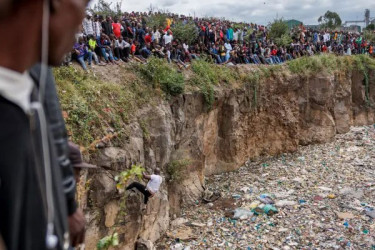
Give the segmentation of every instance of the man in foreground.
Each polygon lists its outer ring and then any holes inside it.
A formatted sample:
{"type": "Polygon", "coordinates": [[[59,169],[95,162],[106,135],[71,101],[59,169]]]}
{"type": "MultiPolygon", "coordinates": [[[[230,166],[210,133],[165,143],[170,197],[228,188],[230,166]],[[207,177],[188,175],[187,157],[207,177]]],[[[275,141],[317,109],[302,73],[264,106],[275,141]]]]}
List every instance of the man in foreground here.
{"type": "Polygon", "coordinates": [[[149,198],[151,198],[159,191],[161,183],[162,183],[162,178],[160,175],[160,169],[156,168],[153,175],[147,175],[143,172],[143,178],[149,181],[148,182],[147,187],[142,184],[137,182],[134,182],[127,187],[126,190],[131,190],[129,189],[135,188],[144,195],[144,204],[148,203],[149,198]]]}
{"type": "MultiPolygon", "coordinates": [[[[55,146],[54,135],[44,108],[47,72],[46,67],[41,71],[39,89],[35,85],[27,71],[33,65],[41,61],[46,65],[59,65],[65,53],[69,51],[74,41],[74,36],[83,18],[88,0],[11,0],[7,12],[2,12],[0,16],[0,32],[8,35],[0,47],[0,111],[1,115],[0,120],[0,189],[0,230],[6,249],[68,249],[69,243],[67,203],[62,184],[62,171],[59,167],[57,148],[55,146]],[[28,29],[23,29],[25,23],[28,23],[28,29]],[[22,28],[23,32],[13,32],[22,28]]],[[[75,228],[83,223],[72,223],[75,228]]],[[[82,236],[73,245],[83,240],[82,236]]],[[[74,220],[83,218],[78,215],[74,220]]]]}

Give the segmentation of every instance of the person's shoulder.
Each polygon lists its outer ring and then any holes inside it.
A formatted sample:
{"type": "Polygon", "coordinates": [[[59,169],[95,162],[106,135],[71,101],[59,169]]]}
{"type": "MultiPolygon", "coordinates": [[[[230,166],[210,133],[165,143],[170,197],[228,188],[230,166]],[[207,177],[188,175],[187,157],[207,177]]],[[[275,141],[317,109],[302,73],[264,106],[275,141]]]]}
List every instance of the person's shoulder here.
{"type": "Polygon", "coordinates": [[[10,136],[14,138],[13,136],[21,136],[20,131],[27,131],[28,127],[28,122],[27,117],[22,109],[16,105],[4,98],[0,96],[0,112],[1,116],[0,121],[0,138],[4,137],[2,136],[8,137],[10,136]]]}

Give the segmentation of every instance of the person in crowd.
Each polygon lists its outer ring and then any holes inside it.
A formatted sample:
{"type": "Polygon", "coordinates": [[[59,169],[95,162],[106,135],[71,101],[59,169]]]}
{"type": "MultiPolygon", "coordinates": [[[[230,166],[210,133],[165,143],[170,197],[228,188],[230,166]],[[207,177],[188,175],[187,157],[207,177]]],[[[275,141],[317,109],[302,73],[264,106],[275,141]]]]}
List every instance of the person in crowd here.
{"type": "Polygon", "coordinates": [[[115,43],[115,53],[116,57],[121,59],[122,60],[126,62],[129,60],[130,51],[130,47],[131,47],[129,43],[128,42],[124,40],[122,36],[120,36],[120,37],[115,43]]]}
{"type": "Polygon", "coordinates": [[[102,25],[100,19],[101,19],[103,18],[99,16],[95,16],[93,24],[93,27],[95,39],[99,39],[102,32],[102,25]]]}
{"type": "Polygon", "coordinates": [[[107,64],[109,63],[114,64],[114,59],[111,46],[111,42],[108,36],[103,33],[102,33],[99,39],[97,40],[97,44],[100,49],[101,53],[101,55],[104,59],[107,64]]]}
{"type": "Polygon", "coordinates": [[[98,58],[97,53],[98,46],[97,45],[97,41],[94,36],[95,35],[92,35],[88,36],[88,48],[89,50],[92,54],[92,58],[93,58],[96,65],[102,65],[99,60],[99,56],[98,58]]]}
{"type": "Polygon", "coordinates": [[[152,41],[151,33],[150,33],[148,28],[146,28],[145,33],[145,38],[144,36],[145,44],[149,46],[150,46],[152,41]]]}
{"type": "Polygon", "coordinates": [[[227,30],[227,40],[232,41],[233,41],[233,34],[234,34],[233,30],[231,26],[229,26],[229,28],[227,30]]]}
{"type": "Polygon", "coordinates": [[[157,192],[158,194],[163,179],[160,175],[160,170],[161,169],[157,168],[154,170],[154,174],[150,175],[143,173],[143,178],[148,181],[147,185],[146,186],[138,182],[134,182],[129,185],[126,189],[126,190],[130,190],[134,188],[135,188],[144,195],[144,204],[148,204],[149,198],[152,198],[157,192]]]}
{"type": "Polygon", "coordinates": [[[225,61],[223,62],[227,62],[230,58],[230,55],[232,50],[232,46],[229,41],[228,39],[224,44],[225,50],[225,61]]]}
{"type": "Polygon", "coordinates": [[[112,28],[114,36],[118,39],[121,35],[122,30],[123,28],[118,18],[115,18],[113,23],[112,24],[112,28]]]}
{"type": "Polygon", "coordinates": [[[105,21],[102,21],[102,27],[103,33],[109,37],[112,33],[113,35],[112,20],[110,16],[107,16],[105,21]]]}
{"type": "Polygon", "coordinates": [[[92,14],[89,12],[86,13],[86,17],[83,21],[83,33],[86,37],[90,35],[94,35],[95,34],[94,29],[94,27],[92,19],[92,14]]]}
{"type": "Polygon", "coordinates": [[[160,43],[161,35],[160,31],[156,28],[156,26],[153,27],[152,36],[152,41],[156,43],[157,44],[159,44],[160,43]]]}
{"type": "Polygon", "coordinates": [[[167,47],[171,45],[173,40],[173,36],[170,30],[168,30],[166,34],[163,37],[163,43],[165,47],[167,47]]]}
{"type": "Polygon", "coordinates": [[[92,53],[88,48],[87,44],[85,42],[83,37],[79,37],[79,42],[74,45],[74,47],[73,47],[76,60],[77,60],[85,71],[87,71],[87,67],[85,61],[86,60],[88,60],[88,66],[91,67],[92,61],[92,53]]]}

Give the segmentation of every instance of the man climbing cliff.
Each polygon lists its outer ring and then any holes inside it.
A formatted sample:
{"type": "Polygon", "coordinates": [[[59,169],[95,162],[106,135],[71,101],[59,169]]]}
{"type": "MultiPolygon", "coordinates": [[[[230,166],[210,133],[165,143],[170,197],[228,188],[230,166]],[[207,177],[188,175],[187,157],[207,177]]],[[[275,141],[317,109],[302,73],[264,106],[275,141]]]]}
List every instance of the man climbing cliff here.
{"type": "Polygon", "coordinates": [[[137,182],[134,182],[127,187],[126,190],[129,190],[135,188],[144,195],[144,204],[147,204],[149,199],[153,197],[159,190],[160,186],[162,182],[162,178],[160,175],[160,170],[161,169],[157,168],[154,170],[154,174],[150,175],[145,175],[147,174],[143,173],[143,179],[148,180],[147,187],[142,184],[137,182]]]}

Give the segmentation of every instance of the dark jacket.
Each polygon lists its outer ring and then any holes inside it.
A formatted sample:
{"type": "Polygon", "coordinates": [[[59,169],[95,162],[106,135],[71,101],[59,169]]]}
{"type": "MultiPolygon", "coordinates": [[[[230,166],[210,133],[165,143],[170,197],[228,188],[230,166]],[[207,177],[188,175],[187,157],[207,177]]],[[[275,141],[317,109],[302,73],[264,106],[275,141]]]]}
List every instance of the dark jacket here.
{"type": "MultiPolygon", "coordinates": [[[[10,250],[32,250],[37,249],[46,250],[47,214],[47,190],[45,169],[40,128],[41,124],[38,115],[39,111],[35,109],[27,115],[22,109],[0,96],[0,208],[0,233],[3,237],[6,247],[10,250]]],[[[52,192],[52,200],[54,215],[54,233],[58,238],[58,246],[54,249],[64,249],[69,240],[67,228],[67,205],[62,183],[61,168],[57,160],[57,152],[52,134],[53,128],[48,124],[51,118],[48,118],[47,127],[48,143],[50,151],[50,178],[52,183],[48,190],[52,192]]]]}
{"type": "MultiPolygon", "coordinates": [[[[60,106],[59,100],[57,94],[54,77],[51,69],[48,70],[46,89],[45,92],[45,101],[44,105],[48,122],[50,126],[53,137],[56,150],[58,163],[60,168],[62,172],[62,182],[66,198],[68,213],[70,215],[76,211],[77,207],[75,200],[76,186],[72,165],[68,157],[69,153],[66,127],[65,126],[65,122],[62,116],[62,112],[60,106]]],[[[36,65],[30,70],[30,74],[37,86],[39,87],[40,65],[36,65]]]]}
{"type": "Polygon", "coordinates": [[[106,21],[103,21],[102,24],[103,32],[108,36],[110,36],[110,34],[113,34],[112,25],[112,24],[106,21]]]}

